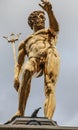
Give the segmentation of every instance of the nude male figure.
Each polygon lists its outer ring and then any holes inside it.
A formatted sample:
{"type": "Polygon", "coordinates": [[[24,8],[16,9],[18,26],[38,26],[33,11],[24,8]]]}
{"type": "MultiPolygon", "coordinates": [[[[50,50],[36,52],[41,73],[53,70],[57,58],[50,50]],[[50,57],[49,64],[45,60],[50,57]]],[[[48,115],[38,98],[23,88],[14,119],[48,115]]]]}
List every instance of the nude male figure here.
{"type": "Polygon", "coordinates": [[[19,99],[18,110],[15,114],[17,116],[24,116],[25,109],[27,101],[29,96],[31,84],[32,77],[35,73],[37,77],[44,75],[44,85],[45,95],[44,112],[44,116],[48,118],[49,119],[51,119],[53,116],[56,104],[55,91],[55,87],[59,71],[59,68],[60,58],[57,50],[56,47],[57,36],[59,31],[59,26],[57,21],[53,13],[52,6],[50,2],[46,0],[41,0],[40,7],[47,13],[49,20],[49,28],[47,29],[45,29],[45,13],[42,11],[34,11],[33,14],[32,12],[28,18],[28,23],[31,28],[32,30],[33,28],[33,34],[28,37],[27,39],[20,43],[18,51],[18,62],[15,68],[14,82],[14,86],[15,88],[18,92],[19,99]],[[25,63],[23,72],[22,75],[22,79],[20,83],[19,78],[19,77],[23,63],[24,65],[25,63]],[[25,58],[26,55],[28,58],[28,62],[27,60],[24,64],[25,58]]]}

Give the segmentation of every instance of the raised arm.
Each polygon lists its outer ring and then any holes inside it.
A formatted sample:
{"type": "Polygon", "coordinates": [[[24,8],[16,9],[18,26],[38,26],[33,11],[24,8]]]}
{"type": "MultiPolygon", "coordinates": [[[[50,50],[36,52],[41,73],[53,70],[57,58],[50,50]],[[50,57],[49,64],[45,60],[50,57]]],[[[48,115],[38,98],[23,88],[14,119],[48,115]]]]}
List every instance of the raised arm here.
{"type": "Polygon", "coordinates": [[[24,58],[26,54],[24,44],[24,42],[22,42],[19,47],[18,50],[18,58],[17,63],[15,67],[14,76],[14,86],[16,90],[17,91],[18,91],[19,85],[20,84],[19,80],[19,76],[21,69],[22,66],[24,62],[24,58]]]}
{"type": "Polygon", "coordinates": [[[42,8],[43,9],[47,12],[49,20],[49,26],[52,32],[59,32],[59,26],[57,21],[55,17],[53,12],[51,3],[47,0],[41,0],[41,3],[39,4],[42,8]]]}

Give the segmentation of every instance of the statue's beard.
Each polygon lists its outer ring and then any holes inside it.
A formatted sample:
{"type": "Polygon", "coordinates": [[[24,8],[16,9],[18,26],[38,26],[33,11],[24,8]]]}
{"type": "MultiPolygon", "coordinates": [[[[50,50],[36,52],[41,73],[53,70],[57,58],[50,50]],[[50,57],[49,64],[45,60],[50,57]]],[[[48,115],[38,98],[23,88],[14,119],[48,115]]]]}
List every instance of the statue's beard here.
{"type": "Polygon", "coordinates": [[[41,29],[45,28],[45,24],[43,23],[39,23],[37,24],[36,22],[36,28],[41,29]]]}

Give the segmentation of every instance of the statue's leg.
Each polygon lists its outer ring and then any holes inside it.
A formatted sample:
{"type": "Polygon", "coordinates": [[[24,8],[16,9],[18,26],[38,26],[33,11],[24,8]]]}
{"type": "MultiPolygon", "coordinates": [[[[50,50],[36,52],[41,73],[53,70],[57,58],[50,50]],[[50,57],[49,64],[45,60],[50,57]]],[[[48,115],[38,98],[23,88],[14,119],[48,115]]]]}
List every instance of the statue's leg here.
{"type": "Polygon", "coordinates": [[[54,112],[56,105],[55,91],[55,87],[59,71],[59,61],[60,61],[58,53],[54,54],[51,49],[50,51],[49,49],[48,54],[46,59],[45,68],[44,75],[45,89],[45,96],[46,98],[44,106],[44,113],[45,117],[49,118],[50,119],[51,119],[54,113],[54,112]]]}
{"type": "Polygon", "coordinates": [[[19,99],[18,110],[15,115],[22,116],[24,116],[25,109],[27,101],[30,91],[30,86],[32,75],[35,73],[36,69],[36,62],[32,59],[30,60],[26,63],[24,71],[22,77],[22,79],[19,90],[19,99]]]}

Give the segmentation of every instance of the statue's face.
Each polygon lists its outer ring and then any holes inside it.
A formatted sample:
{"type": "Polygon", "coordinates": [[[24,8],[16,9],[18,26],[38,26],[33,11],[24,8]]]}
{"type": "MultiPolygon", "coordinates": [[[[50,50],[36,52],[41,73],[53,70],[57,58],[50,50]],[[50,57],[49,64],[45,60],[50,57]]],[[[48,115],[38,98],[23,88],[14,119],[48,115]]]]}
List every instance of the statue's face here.
{"type": "Polygon", "coordinates": [[[36,29],[36,30],[41,29],[43,29],[45,26],[45,18],[43,13],[41,13],[37,15],[34,20],[33,25],[36,29]]]}

